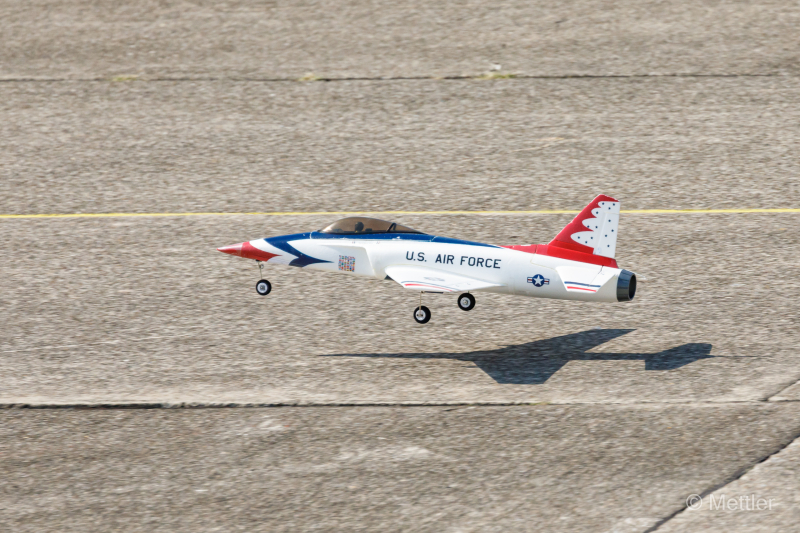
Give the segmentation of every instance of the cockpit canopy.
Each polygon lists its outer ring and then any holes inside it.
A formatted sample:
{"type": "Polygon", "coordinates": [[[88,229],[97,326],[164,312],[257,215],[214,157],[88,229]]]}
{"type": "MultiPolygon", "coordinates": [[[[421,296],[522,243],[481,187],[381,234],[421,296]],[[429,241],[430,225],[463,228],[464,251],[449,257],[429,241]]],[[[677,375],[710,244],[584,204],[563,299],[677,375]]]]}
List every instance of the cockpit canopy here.
{"type": "Polygon", "coordinates": [[[396,223],[367,217],[349,217],[337,221],[330,225],[319,231],[322,233],[347,235],[380,234],[391,233],[422,234],[423,233],[396,223]]]}

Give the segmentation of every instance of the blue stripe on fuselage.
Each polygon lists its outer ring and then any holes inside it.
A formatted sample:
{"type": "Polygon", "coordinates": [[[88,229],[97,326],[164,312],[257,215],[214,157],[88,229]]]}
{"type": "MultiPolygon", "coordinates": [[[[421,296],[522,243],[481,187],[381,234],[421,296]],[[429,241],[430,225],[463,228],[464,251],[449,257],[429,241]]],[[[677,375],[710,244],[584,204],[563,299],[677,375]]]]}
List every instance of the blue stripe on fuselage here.
{"type": "Polygon", "coordinates": [[[311,234],[309,233],[301,233],[268,238],[264,239],[266,242],[275,247],[290,254],[298,257],[289,263],[290,266],[303,267],[317,263],[332,263],[330,261],[319,259],[304,254],[289,244],[290,241],[309,239],[311,234]]]}
{"type": "Polygon", "coordinates": [[[576,285],[584,286],[589,287],[593,287],[598,288],[602,286],[600,285],[595,285],[583,283],[573,282],[568,281],[564,281],[565,284],[576,285]]]}
{"type": "Polygon", "coordinates": [[[498,248],[498,246],[489,244],[462,240],[424,234],[401,233],[349,234],[333,234],[317,232],[312,232],[309,238],[316,239],[367,240],[396,240],[426,242],[445,243],[475,246],[498,248]]]}
{"type": "Polygon", "coordinates": [[[432,242],[441,243],[459,244],[463,245],[478,246],[484,247],[499,248],[499,246],[488,244],[476,242],[437,236],[433,240],[432,242]]]}
{"type": "Polygon", "coordinates": [[[353,234],[336,234],[317,232],[310,233],[312,239],[331,239],[348,240],[352,239],[359,240],[403,240],[429,242],[434,239],[434,236],[425,234],[397,233],[375,233],[353,234]]]}

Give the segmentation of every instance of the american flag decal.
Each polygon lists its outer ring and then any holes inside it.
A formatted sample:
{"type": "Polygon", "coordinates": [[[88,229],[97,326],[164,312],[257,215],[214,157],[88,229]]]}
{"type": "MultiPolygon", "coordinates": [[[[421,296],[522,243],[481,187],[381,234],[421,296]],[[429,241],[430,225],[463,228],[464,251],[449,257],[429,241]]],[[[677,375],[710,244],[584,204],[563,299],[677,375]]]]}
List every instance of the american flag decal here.
{"type": "Polygon", "coordinates": [[[355,267],[355,257],[350,256],[346,256],[340,255],[339,258],[338,268],[342,271],[354,271],[355,267]]]}

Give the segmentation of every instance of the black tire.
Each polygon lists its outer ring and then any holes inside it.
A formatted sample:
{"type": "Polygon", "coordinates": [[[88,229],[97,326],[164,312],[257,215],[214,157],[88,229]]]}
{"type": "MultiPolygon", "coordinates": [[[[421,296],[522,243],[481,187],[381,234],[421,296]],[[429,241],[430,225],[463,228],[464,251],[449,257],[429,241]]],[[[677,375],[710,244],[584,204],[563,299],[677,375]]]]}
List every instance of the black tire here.
{"type": "Polygon", "coordinates": [[[269,281],[262,279],[257,282],[256,286],[256,290],[259,295],[264,296],[268,295],[271,291],[271,285],[269,281]]]}
{"type": "Polygon", "coordinates": [[[425,306],[419,306],[414,309],[414,318],[418,323],[423,324],[427,323],[431,318],[431,313],[429,309],[425,306]]]}
{"type": "Polygon", "coordinates": [[[468,293],[464,293],[459,296],[457,302],[460,309],[464,311],[468,311],[474,308],[476,302],[475,297],[468,293]]]}

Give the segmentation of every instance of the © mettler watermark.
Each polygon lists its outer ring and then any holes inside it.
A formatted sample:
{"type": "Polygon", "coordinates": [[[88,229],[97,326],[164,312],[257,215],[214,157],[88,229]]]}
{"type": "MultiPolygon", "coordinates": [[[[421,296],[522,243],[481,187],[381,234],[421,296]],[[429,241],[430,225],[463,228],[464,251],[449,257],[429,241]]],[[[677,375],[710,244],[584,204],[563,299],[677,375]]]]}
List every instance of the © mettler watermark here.
{"type": "MultiPolygon", "coordinates": [[[[717,495],[711,494],[706,497],[709,510],[736,511],[763,511],[772,510],[775,505],[774,499],[770,498],[763,498],[753,494],[734,497],[730,497],[725,494],[717,495]]],[[[686,501],[687,510],[697,510],[703,508],[703,497],[694,493],[688,497],[686,501]]]]}

